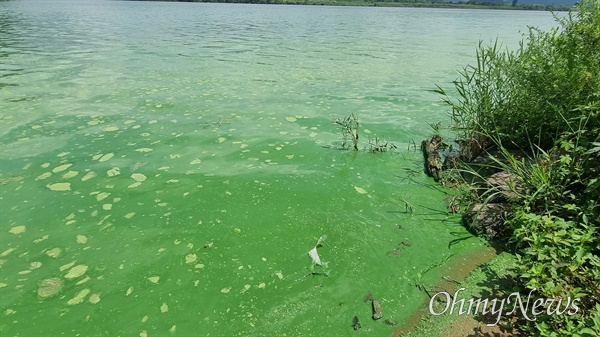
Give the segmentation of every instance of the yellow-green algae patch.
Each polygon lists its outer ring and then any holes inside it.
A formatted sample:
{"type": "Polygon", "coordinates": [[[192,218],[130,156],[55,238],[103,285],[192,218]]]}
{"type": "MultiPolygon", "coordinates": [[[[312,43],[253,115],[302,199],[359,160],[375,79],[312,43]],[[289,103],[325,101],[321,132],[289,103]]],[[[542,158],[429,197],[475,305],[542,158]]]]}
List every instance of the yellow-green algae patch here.
{"type": "Polygon", "coordinates": [[[87,272],[89,266],[81,264],[83,265],[78,265],[70,269],[66,275],[64,277],[67,279],[72,279],[77,278],[83,275],[87,272]]]}
{"type": "Polygon", "coordinates": [[[113,156],[114,158],[114,153],[108,153],[103,155],[97,160],[100,162],[104,162],[110,160],[113,156]]]}
{"type": "Polygon", "coordinates": [[[88,301],[93,304],[97,304],[101,299],[99,294],[93,294],[89,297],[88,301]]]}
{"type": "Polygon", "coordinates": [[[48,188],[53,191],[70,191],[71,189],[71,183],[69,182],[59,182],[61,183],[56,183],[47,185],[48,188]]]}
{"type": "Polygon", "coordinates": [[[51,297],[56,295],[60,292],[64,284],[60,278],[56,277],[42,280],[38,283],[38,288],[37,292],[38,296],[42,298],[46,298],[51,297]]]}
{"type": "Polygon", "coordinates": [[[368,193],[367,190],[366,190],[363,188],[356,186],[354,186],[354,189],[360,194],[366,194],[368,193]]]}
{"type": "Polygon", "coordinates": [[[9,233],[14,234],[20,234],[26,231],[26,226],[22,225],[18,226],[16,226],[11,228],[9,231],[9,233]]]}
{"type": "Polygon", "coordinates": [[[131,175],[131,179],[132,178],[137,182],[142,182],[146,180],[148,178],[143,174],[139,173],[135,173],[131,175]]]}
{"type": "Polygon", "coordinates": [[[77,293],[75,297],[71,298],[67,303],[69,305],[74,305],[82,303],[87,295],[91,292],[91,290],[86,288],[77,293]]]}
{"type": "Polygon", "coordinates": [[[83,176],[81,180],[84,181],[86,181],[96,176],[96,173],[92,171],[91,171],[87,173],[85,173],[87,174],[83,176]]]}
{"type": "Polygon", "coordinates": [[[52,258],[56,258],[60,256],[61,252],[61,249],[57,247],[45,251],[45,254],[50,257],[52,258]]]}
{"type": "Polygon", "coordinates": [[[65,179],[69,179],[74,177],[78,175],[78,173],[80,172],[76,171],[70,170],[72,171],[69,171],[62,176],[65,179]]]}
{"type": "Polygon", "coordinates": [[[67,169],[73,165],[74,164],[64,164],[54,168],[52,171],[54,173],[56,173],[61,172],[67,169]]]}

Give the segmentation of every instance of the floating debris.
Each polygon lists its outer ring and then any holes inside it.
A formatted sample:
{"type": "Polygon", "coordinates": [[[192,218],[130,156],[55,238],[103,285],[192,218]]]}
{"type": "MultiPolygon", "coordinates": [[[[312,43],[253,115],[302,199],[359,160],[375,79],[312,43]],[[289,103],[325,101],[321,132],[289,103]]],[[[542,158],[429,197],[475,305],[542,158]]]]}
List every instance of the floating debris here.
{"type": "Polygon", "coordinates": [[[383,322],[386,324],[390,326],[394,326],[398,324],[398,322],[393,320],[387,319],[383,322]]]}
{"type": "Polygon", "coordinates": [[[387,256],[396,256],[400,255],[401,251],[401,249],[399,248],[395,248],[391,250],[386,253],[387,256]]]}
{"type": "Polygon", "coordinates": [[[373,320],[378,320],[382,318],[383,316],[383,309],[379,302],[377,300],[373,300],[372,303],[373,316],[373,320]]]}
{"type": "Polygon", "coordinates": [[[353,328],[355,331],[359,331],[362,327],[359,320],[358,316],[354,316],[352,323],[353,328]]]}
{"type": "Polygon", "coordinates": [[[322,247],[324,242],[326,238],[326,235],[322,235],[318,240],[316,244],[308,253],[312,260],[313,264],[320,265],[318,266],[323,266],[323,264],[318,254],[317,249],[317,248],[322,247]]]}

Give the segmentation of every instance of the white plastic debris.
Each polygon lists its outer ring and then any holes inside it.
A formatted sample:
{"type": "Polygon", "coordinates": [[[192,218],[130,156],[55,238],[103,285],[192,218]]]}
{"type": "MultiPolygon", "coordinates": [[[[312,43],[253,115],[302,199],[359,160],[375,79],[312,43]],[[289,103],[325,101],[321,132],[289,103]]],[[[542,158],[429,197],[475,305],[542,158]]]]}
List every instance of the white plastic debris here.
{"type": "Polygon", "coordinates": [[[312,259],[313,263],[318,265],[321,266],[322,264],[322,263],[319,256],[317,251],[317,247],[315,247],[309,251],[308,254],[312,259]]]}
{"type": "Polygon", "coordinates": [[[325,234],[318,239],[317,243],[308,253],[308,254],[311,258],[314,264],[321,266],[323,266],[323,264],[318,254],[317,249],[318,248],[322,246],[326,238],[325,234]]]}

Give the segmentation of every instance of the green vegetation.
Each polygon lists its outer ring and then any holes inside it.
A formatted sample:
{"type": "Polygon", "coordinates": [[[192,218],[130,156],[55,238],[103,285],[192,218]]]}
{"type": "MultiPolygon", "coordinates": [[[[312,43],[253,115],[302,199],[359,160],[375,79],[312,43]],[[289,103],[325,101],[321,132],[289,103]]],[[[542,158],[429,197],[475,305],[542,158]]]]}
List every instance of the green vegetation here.
{"type": "Polygon", "coordinates": [[[373,141],[369,136],[369,138],[368,142],[369,152],[374,153],[380,153],[397,150],[397,148],[394,144],[379,138],[376,135],[373,141]]]}
{"type": "MultiPolygon", "coordinates": [[[[570,13],[565,19],[557,18],[559,28],[546,32],[531,27],[524,43],[515,51],[504,50],[497,43],[490,46],[479,45],[476,65],[466,67],[460,71],[460,78],[454,82],[457,98],[439,86],[437,91],[452,109],[451,117],[455,125],[461,147],[460,160],[468,162],[484,153],[499,153],[487,161],[486,167],[507,172],[516,180],[508,186],[512,192],[508,202],[510,208],[505,225],[511,237],[505,244],[513,250],[518,260],[516,277],[522,294],[536,288],[538,298],[563,300],[563,307],[567,298],[581,300],[576,315],[540,315],[535,322],[523,321],[519,328],[527,333],[545,336],[596,336],[600,334],[600,178],[600,1],[584,0],[577,7],[577,13],[570,13]]],[[[447,173],[454,178],[457,172],[479,175],[480,169],[472,165],[447,173]]],[[[491,187],[480,198],[493,195],[499,191],[491,187]]]]}
{"type": "Polygon", "coordinates": [[[333,122],[341,127],[341,131],[343,139],[342,146],[343,149],[347,149],[349,146],[349,142],[351,142],[354,150],[358,151],[359,128],[360,124],[359,123],[358,116],[353,113],[349,116],[348,116],[341,120],[339,119],[334,120],[333,122]]]}
{"type": "MultiPolygon", "coordinates": [[[[341,148],[345,150],[351,147],[355,151],[359,151],[358,145],[360,129],[360,124],[358,116],[354,113],[342,119],[337,118],[331,122],[339,126],[342,136],[342,144],[341,148]]],[[[370,153],[383,153],[397,150],[395,144],[375,136],[372,140],[369,136],[367,148],[370,153]]]]}

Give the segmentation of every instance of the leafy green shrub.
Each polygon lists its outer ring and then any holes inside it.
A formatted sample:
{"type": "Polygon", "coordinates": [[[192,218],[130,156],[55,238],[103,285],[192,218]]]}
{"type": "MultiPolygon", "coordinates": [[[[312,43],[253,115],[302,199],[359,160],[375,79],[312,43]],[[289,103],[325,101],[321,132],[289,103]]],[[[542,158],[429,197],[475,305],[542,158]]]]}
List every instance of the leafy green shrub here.
{"type": "MultiPolygon", "coordinates": [[[[459,98],[454,99],[439,86],[436,90],[453,110],[451,116],[459,133],[464,159],[470,160],[488,146],[498,146],[502,158],[494,158],[491,165],[508,172],[517,179],[512,187],[515,196],[510,198],[511,214],[507,215],[506,225],[513,233],[508,244],[513,246],[519,260],[518,280],[524,289],[536,289],[540,299],[578,299],[579,310],[575,315],[559,314],[541,316],[520,328],[534,335],[549,336],[600,336],[600,59],[600,0],[584,0],[578,6],[578,12],[558,20],[560,27],[549,32],[531,28],[527,40],[515,51],[501,50],[496,43],[489,47],[479,46],[476,66],[464,67],[454,85],[459,98]],[[517,159],[508,148],[528,148],[529,160],[517,159]]],[[[483,196],[499,193],[491,188],[483,196]]]]}
{"type": "Polygon", "coordinates": [[[516,51],[505,50],[496,43],[490,46],[479,45],[476,56],[477,62],[462,69],[453,84],[458,95],[455,99],[439,85],[435,91],[442,95],[442,99],[452,107],[451,117],[463,142],[471,146],[465,150],[472,150],[471,156],[476,156],[481,149],[490,145],[489,135],[497,135],[504,146],[527,148],[532,143],[546,149],[552,147],[555,139],[568,130],[568,124],[583,115],[590,118],[590,127],[600,127],[600,116],[597,111],[600,98],[600,2],[596,0],[585,0],[580,3],[577,14],[570,13],[566,18],[556,18],[560,27],[547,32],[534,28],[529,28],[529,34],[516,51]]]}
{"type": "MultiPolygon", "coordinates": [[[[593,142],[589,142],[583,138],[586,133],[583,129],[574,140],[571,133],[561,138],[548,157],[557,159],[532,165],[543,169],[524,170],[520,176],[520,181],[527,190],[508,223],[514,230],[513,238],[519,253],[520,265],[520,281],[529,289],[537,289],[542,298],[579,298],[581,311],[575,316],[565,316],[557,315],[541,317],[530,329],[547,336],[558,335],[589,335],[596,336],[600,331],[598,304],[600,300],[600,187],[598,170],[600,166],[600,158],[593,148],[593,142]],[[532,171],[543,172],[545,179],[530,179],[532,171]]],[[[595,128],[594,133],[597,141],[599,130],[595,128]]]]}

